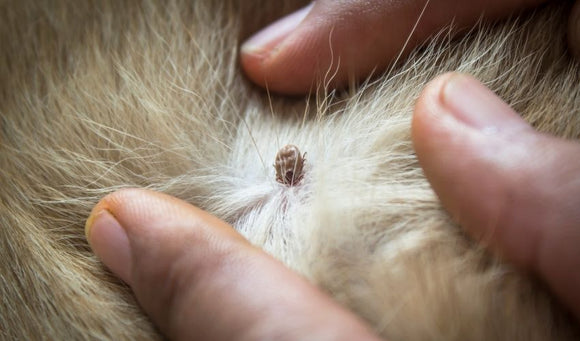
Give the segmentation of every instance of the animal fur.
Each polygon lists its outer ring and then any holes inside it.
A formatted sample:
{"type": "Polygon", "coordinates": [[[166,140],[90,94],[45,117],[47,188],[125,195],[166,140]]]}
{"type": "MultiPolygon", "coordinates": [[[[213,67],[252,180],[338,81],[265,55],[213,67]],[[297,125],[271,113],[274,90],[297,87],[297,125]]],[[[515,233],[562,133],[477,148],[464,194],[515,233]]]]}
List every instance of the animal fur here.
{"type": "Polygon", "coordinates": [[[240,42],[260,26],[298,7],[297,1],[236,0],[104,1],[0,1],[0,301],[0,335],[2,340],[154,340],[162,338],[137,305],[128,288],[108,272],[90,250],[83,235],[84,222],[94,204],[106,194],[124,187],[145,187],[180,197],[226,220],[249,239],[303,275],[368,322],[378,334],[390,340],[578,340],[578,326],[537,280],[497,260],[468,239],[443,211],[417,163],[410,140],[410,120],[415,99],[428,80],[445,71],[455,70],[473,74],[496,92],[541,131],[572,139],[580,138],[580,67],[568,56],[564,41],[569,2],[559,2],[497,24],[484,24],[452,41],[443,30],[437,39],[416,50],[408,60],[363,85],[341,93],[322,93],[309,99],[287,99],[268,95],[251,85],[242,75],[237,59],[240,42]],[[307,153],[301,183],[291,187],[277,182],[273,164],[277,151],[288,143],[307,153]]]}

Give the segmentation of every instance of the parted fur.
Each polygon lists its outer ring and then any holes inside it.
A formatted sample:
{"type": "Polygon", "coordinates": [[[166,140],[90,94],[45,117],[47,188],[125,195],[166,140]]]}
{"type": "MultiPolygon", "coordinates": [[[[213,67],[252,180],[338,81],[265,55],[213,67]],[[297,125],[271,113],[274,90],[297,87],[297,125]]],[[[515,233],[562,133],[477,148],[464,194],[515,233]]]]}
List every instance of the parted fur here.
{"type": "Polygon", "coordinates": [[[539,282],[494,258],[467,238],[442,209],[418,165],[410,140],[410,122],[414,101],[427,81],[442,72],[456,70],[475,75],[517,110],[539,130],[574,140],[580,137],[580,68],[565,51],[565,28],[570,2],[559,2],[496,24],[484,24],[452,41],[443,30],[438,38],[416,50],[406,61],[361,86],[341,93],[320,93],[306,100],[270,97],[243,78],[237,60],[240,41],[261,26],[302,4],[289,1],[227,1],[195,0],[21,1],[1,0],[0,9],[0,337],[4,340],[153,340],[162,338],[139,308],[127,287],[109,273],[90,251],[82,227],[93,205],[106,194],[125,187],[145,187],[177,196],[228,221],[246,237],[307,278],[365,320],[381,335],[390,340],[578,340],[577,325],[539,282]],[[291,187],[277,181],[273,163],[278,150],[288,143],[307,153],[300,183],[291,187]]]}

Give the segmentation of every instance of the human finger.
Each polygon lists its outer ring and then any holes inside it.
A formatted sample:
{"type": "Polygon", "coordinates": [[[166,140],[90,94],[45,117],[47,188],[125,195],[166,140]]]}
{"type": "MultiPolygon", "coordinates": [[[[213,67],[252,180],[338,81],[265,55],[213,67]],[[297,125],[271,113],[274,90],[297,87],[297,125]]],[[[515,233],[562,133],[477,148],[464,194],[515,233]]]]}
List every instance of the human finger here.
{"type": "Polygon", "coordinates": [[[86,234],[92,249],[113,272],[130,285],[139,303],[157,326],[169,337],[176,340],[195,339],[228,340],[299,340],[306,339],[329,340],[372,340],[376,339],[362,322],[334,302],[305,280],[262,251],[250,244],[229,225],[206,212],[173,197],[141,189],[132,189],[116,192],[105,197],[96,206],[87,222],[86,234]]]}
{"type": "Polygon", "coordinates": [[[469,76],[451,73],[438,77],[426,87],[417,102],[413,119],[412,136],[417,156],[426,176],[444,206],[457,222],[473,236],[520,267],[538,274],[573,312],[580,318],[580,234],[580,144],[541,134],[533,129],[505,103],[480,83],[469,76]]]}
{"type": "Polygon", "coordinates": [[[290,94],[303,94],[315,89],[316,83],[332,77],[331,86],[342,86],[350,80],[365,78],[374,70],[383,70],[399,56],[403,56],[416,46],[445,26],[453,22],[457,29],[474,25],[481,17],[492,19],[503,17],[516,11],[539,4],[544,0],[475,0],[466,2],[458,0],[416,1],[385,1],[381,0],[355,1],[318,0],[263,29],[243,44],[241,50],[241,63],[247,75],[253,82],[274,92],[290,94]]]}

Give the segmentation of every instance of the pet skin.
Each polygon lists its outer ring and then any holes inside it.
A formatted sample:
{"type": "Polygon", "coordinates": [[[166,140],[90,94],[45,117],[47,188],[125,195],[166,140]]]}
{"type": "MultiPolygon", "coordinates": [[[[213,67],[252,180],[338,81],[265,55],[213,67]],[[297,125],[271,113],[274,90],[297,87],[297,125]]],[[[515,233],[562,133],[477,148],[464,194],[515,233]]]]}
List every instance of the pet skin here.
{"type": "Polygon", "coordinates": [[[4,1],[0,1],[0,312],[0,338],[4,340],[157,340],[162,338],[135,302],[128,287],[110,274],[89,249],[82,227],[94,204],[106,194],[125,187],[144,187],[174,195],[213,213],[233,226],[251,241],[297,271],[369,323],[378,334],[390,340],[578,340],[578,326],[539,281],[498,260],[465,236],[441,207],[417,163],[410,140],[410,123],[414,102],[424,85],[437,74],[454,70],[474,75],[510,104],[538,130],[573,140],[580,138],[580,70],[566,51],[565,29],[570,2],[557,2],[495,25],[483,24],[452,41],[446,31],[374,80],[340,93],[319,91],[316,97],[293,99],[269,96],[249,83],[238,68],[239,43],[268,22],[304,4],[293,1],[240,0],[98,1],[4,1]],[[274,163],[279,150],[290,143],[306,154],[298,182],[277,181],[274,163]]]}

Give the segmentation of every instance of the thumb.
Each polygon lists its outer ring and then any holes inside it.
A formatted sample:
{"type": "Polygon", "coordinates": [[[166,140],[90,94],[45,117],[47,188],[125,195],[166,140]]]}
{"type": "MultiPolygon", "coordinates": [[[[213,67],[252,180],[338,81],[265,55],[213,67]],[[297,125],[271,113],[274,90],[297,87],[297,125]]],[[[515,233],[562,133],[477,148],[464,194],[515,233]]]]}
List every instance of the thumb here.
{"type": "Polygon", "coordinates": [[[580,318],[580,209],[580,144],[544,135],[535,131],[506,104],[473,78],[457,74],[447,74],[437,78],[428,85],[417,102],[413,119],[412,136],[417,156],[429,181],[445,207],[459,224],[475,237],[522,268],[537,273],[572,311],[580,318]]]}
{"type": "Polygon", "coordinates": [[[245,42],[241,49],[241,64],[249,78],[259,85],[275,92],[290,94],[303,94],[313,90],[318,82],[326,77],[333,76],[331,86],[342,86],[352,78],[365,78],[375,70],[383,70],[401,54],[405,54],[442,28],[453,22],[455,27],[460,28],[473,25],[483,16],[490,19],[500,18],[518,10],[537,5],[545,0],[482,0],[462,1],[458,0],[424,1],[389,1],[379,0],[357,1],[318,0],[306,7],[274,23],[245,42]]]}
{"type": "Polygon", "coordinates": [[[139,303],[163,333],[173,339],[250,340],[262,339],[295,340],[308,338],[325,340],[352,339],[375,339],[363,324],[303,279],[266,254],[251,245],[226,223],[199,209],[169,196],[145,190],[133,189],[119,191],[107,196],[97,204],[87,222],[86,233],[92,249],[113,272],[130,285],[139,303]]]}

